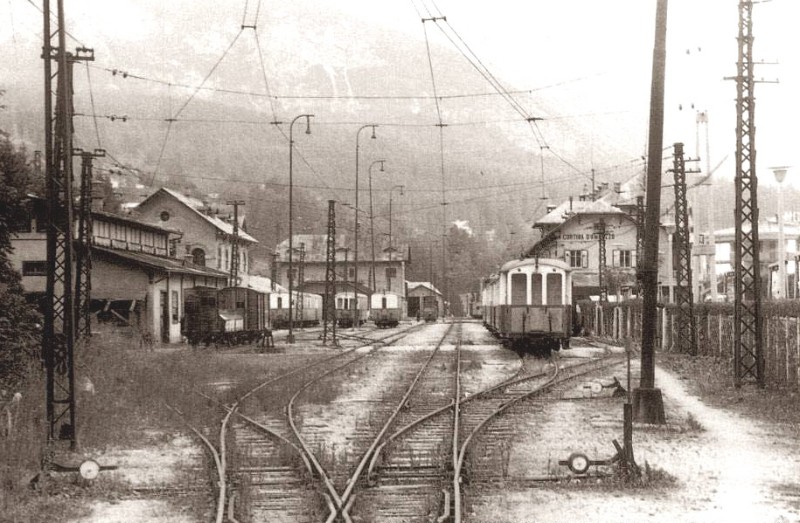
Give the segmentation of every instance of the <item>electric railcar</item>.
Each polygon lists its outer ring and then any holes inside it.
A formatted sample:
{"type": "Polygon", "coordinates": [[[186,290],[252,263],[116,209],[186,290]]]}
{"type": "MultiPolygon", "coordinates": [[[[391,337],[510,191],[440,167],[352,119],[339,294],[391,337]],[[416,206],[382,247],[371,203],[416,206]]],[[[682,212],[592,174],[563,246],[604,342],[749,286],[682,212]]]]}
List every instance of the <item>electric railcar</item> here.
{"type": "Polygon", "coordinates": [[[560,348],[568,348],[573,329],[572,284],[571,268],[565,262],[555,259],[528,258],[509,261],[503,265],[498,273],[483,281],[481,303],[484,325],[506,344],[522,350],[547,351],[560,348]]]}
{"type": "Polygon", "coordinates": [[[359,293],[355,294],[352,290],[336,293],[335,298],[335,303],[337,323],[342,328],[362,325],[368,318],[368,299],[366,295],[359,293]],[[356,309],[356,302],[358,306],[356,309]]]}
{"type": "Polygon", "coordinates": [[[184,290],[184,314],[182,322],[182,333],[191,345],[203,344],[207,345],[222,343],[230,345],[263,341],[271,334],[268,324],[268,295],[251,289],[240,287],[229,287],[221,289],[209,287],[197,287],[184,290]]]}
{"type": "Polygon", "coordinates": [[[371,305],[371,318],[378,328],[387,328],[396,327],[404,313],[405,298],[400,294],[393,292],[384,291],[372,294],[370,299],[371,305]]]}
{"type": "MultiPolygon", "coordinates": [[[[322,314],[322,296],[315,294],[300,292],[294,292],[294,299],[291,306],[296,308],[292,309],[293,321],[293,326],[298,327],[306,327],[315,326],[319,324],[322,314]],[[296,307],[296,299],[303,299],[303,305],[302,311],[298,311],[296,307]]],[[[270,317],[272,329],[284,329],[289,327],[289,292],[270,293],[270,317]]]]}

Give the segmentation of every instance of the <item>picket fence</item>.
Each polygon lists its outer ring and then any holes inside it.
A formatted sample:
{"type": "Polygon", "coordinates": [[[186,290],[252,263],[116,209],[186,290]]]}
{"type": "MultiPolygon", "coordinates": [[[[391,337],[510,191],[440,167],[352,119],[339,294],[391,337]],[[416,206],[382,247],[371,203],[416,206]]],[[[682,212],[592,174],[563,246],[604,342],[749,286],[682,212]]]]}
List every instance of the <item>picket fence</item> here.
{"type": "MultiPolygon", "coordinates": [[[[800,388],[800,302],[770,302],[762,306],[763,326],[763,337],[762,348],[765,365],[765,381],[767,386],[773,388],[800,388]]],[[[626,302],[598,304],[594,302],[581,302],[581,317],[585,330],[593,335],[618,341],[631,340],[638,344],[641,340],[642,309],[640,300],[626,302]]],[[[734,315],[733,304],[696,304],[694,312],[698,355],[711,356],[733,360],[733,319],[734,315]]],[[[676,321],[678,310],[674,305],[657,307],[657,320],[656,349],[666,352],[678,352],[676,321]]]]}

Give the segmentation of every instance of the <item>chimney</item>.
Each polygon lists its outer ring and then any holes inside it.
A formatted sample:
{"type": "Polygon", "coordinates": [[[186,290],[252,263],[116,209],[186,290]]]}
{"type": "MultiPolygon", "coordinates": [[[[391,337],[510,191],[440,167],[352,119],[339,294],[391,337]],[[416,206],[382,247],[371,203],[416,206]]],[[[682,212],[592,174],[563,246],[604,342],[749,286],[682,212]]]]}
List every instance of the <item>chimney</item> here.
{"type": "Polygon", "coordinates": [[[613,188],[614,192],[619,193],[621,192],[621,183],[619,182],[614,182],[613,184],[613,188]]]}
{"type": "Polygon", "coordinates": [[[569,199],[569,212],[573,212],[573,196],[570,196],[569,199]]]}

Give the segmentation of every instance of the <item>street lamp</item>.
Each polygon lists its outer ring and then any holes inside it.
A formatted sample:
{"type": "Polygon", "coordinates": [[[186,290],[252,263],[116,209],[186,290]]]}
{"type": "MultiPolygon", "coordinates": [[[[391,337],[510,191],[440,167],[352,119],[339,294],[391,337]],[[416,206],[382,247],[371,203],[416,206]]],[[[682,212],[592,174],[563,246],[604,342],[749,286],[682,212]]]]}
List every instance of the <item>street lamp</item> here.
{"type": "Polygon", "coordinates": [[[293,272],[293,148],[294,144],[293,137],[293,126],[298,119],[302,118],[306,118],[306,134],[311,134],[310,127],[310,118],[314,116],[313,114],[302,114],[295,117],[290,123],[289,140],[289,147],[290,151],[289,160],[289,271],[288,278],[289,308],[288,313],[289,333],[287,339],[287,343],[294,343],[293,328],[293,306],[292,302],[293,292],[293,281],[294,277],[293,272]]]}
{"type": "Polygon", "coordinates": [[[771,167],[778,185],[778,283],[777,288],[778,290],[777,297],[782,299],[787,297],[786,288],[787,279],[786,268],[786,250],[784,230],[784,198],[783,191],[781,186],[787,173],[788,167],[771,167]]]}
{"type": "Polygon", "coordinates": [[[376,290],[375,253],[374,220],[372,190],[372,178],[371,174],[373,165],[380,163],[380,172],[385,172],[384,166],[385,160],[381,159],[382,160],[376,160],[371,163],[368,169],[369,188],[370,220],[371,250],[372,257],[371,270],[371,290],[374,294],[376,290]]]}
{"type": "MultiPolygon", "coordinates": [[[[356,146],[355,169],[355,231],[354,254],[354,282],[357,293],[358,279],[358,237],[359,229],[358,224],[359,172],[359,152],[360,144],[359,140],[361,131],[368,128],[372,128],[372,133],[371,138],[376,140],[375,130],[378,124],[367,124],[360,127],[356,134],[356,146]]],[[[357,299],[355,301],[354,324],[358,324],[360,319],[358,309],[358,304],[357,299]]]]}
{"type": "Polygon", "coordinates": [[[405,187],[404,185],[395,185],[390,189],[389,196],[390,196],[389,201],[389,251],[390,261],[392,261],[393,251],[392,221],[392,191],[397,188],[401,189],[400,190],[400,195],[403,196],[405,187]]]}

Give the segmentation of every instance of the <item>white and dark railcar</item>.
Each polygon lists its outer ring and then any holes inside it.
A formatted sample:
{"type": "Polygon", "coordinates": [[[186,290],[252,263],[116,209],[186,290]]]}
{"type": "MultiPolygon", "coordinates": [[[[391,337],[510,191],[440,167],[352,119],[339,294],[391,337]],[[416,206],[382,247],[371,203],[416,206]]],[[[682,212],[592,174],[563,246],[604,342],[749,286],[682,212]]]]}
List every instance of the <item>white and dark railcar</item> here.
{"type": "Polygon", "coordinates": [[[294,298],[290,303],[288,292],[270,293],[270,318],[272,329],[284,329],[289,327],[289,306],[293,307],[292,313],[293,319],[292,323],[294,327],[309,327],[319,325],[322,316],[323,300],[321,295],[302,292],[293,292],[294,298]],[[298,311],[296,307],[298,299],[303,301],[302,311],[298,311]]]}
{"type": "Polygon", "coordinates": [[[373,293],[370,298],[371,306],[371,318],[378,328],[387,328],[396,327],[399,323],[404,314],[405,304],[405,299],[401,294],[387,291],[373,293]]]}
{"type": "Polygon", "coordinates": [[[545,351],[561,348],[568,348],[573,331],[572,279],[570,266],[561,260],[538,258],[524,258],[510,261],[503,265],[498,273],[483,280],[481,301],[484,325],[507,345],[520,350],[545,351]]]}
{"type": "Polygon", "coordinates": [[[352,291],[344,291],[335,294],[335,303],[337,323],[340,327],[349,327],[362,325],[368,318],[369,311],[368,308],[368,298],[365,294],[355,293],[352,291]]]}

